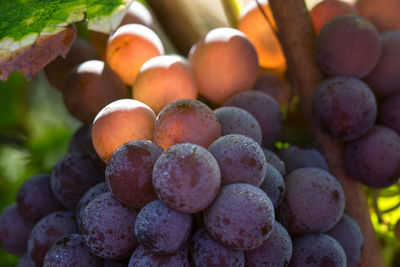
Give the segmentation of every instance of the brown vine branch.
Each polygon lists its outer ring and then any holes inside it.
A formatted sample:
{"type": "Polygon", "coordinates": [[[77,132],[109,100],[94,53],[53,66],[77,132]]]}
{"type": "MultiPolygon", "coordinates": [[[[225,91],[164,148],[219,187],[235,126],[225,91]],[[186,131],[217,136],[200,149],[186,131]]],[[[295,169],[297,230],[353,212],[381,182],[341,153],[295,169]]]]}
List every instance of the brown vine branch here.
{"type": "Polygon", "coordinates": [[[307,9],[304,0],[270,0],[269,3],[277,25],[280,39],[286,57],[289,76],[293,86],[300,96],[303,114],[309,126],[315,144],[325,156],[332,174],[336,177],[342,185],[345,192],[346,200],[346,212],[357,221],[364,235],[364,248],[361,261],[359,266],[372,267],[377,267],[384,266],[379,244],[370,219],[369,209],[366,196],[360,184],[351,178],[346,171],[343,159],[344,144],[328,137],[319,131],[313,123],[311,115],[311,101],[313,92],[317,85],[322,81],[323,77],[315,62],[314,53],[314,45],[315,35],[307,9]]]}

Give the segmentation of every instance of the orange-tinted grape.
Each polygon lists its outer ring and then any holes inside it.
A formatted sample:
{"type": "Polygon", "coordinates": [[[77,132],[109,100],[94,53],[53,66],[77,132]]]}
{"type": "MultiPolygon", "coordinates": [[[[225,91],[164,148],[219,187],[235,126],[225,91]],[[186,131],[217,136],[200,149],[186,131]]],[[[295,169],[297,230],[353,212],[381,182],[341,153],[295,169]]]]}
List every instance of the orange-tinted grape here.
{"type": "Polygon", "coordinates": [[[380,1],[372,0],[357,0],[356,7],[358,8],[360,15],[366,18],[372,22],[378,29],[378,30],[382,32],[388,30],[400,30],[400,18],[399,14],[400,6],[400,1],[396,0],[378,0],[380,1]]]}
{"type": "Polygon", "coordinates": [[[310,12],[310,16],[316,33],[317,34],[321,31],[322,27],[329,21],[338,16],[346,14],[351,14],[358,15],[358,10],[352,5],[346,2],[339,0],[325,0],[320,2],[313,7],[310,12]]]}
{"type": "Polygon", "coordinates": [[[168,104],[179,99],[195,99],[197,95],[197,87],[194,75],[184,59],[178,56],[159,56],[151,59],[144,63],[137,77],[133,86],[133,98],[147,104],[157,114],[168,104]]]}
{"type": "Polygon", "coordinates": [[[155,122],[153,141],[157,144],[166,149],[173,145],[181,143],[191,143],[200,145],[206,148],[213,142],[221,136],[221,127],[215,114],[208,106],[197,100],[191,99],[182,99],[173,102],[165,107],[159,114],[155,122]]]}
{"type": "Polygon", "coordinates": [[[259,69],[257,53],[254,47],[242,32],[232,28],[218,28],[211,31],[191,48],[189,55],[189,62],[197,81],[199,93],[215,104],[222,105],[228,98],[236,93],[246,90],[250,90],[255,83],[258,76],[259,69]]]}
{"type": "MultiPolygon", "coordinates": [[[[128,8],[121,22],[118,27],[128,24],[140,24],[152,28],[154,27],[153,23],[153,19],[151,14],[147,8],[139,1],[133,1],[131,5],[128,8]]],[[[105,58],[107,42],[109,35],[104,33],[89,30],[89,34],[90,40],[96,49],[100,54],[102,58],[105,58]]]]}
{"type": "Polygon", "coordinates": [[[78,65],[67,77],[62,91],[64,102],[69,112],[76,118],[86,124],[90,124],[101,109],[108,104],[116,100],[128,97],[127,96],[127,91],[124,84],[117,74],[102,61],[96,60],[91,60],[78,65]]]}
{"type": "Polygon", "coordinates": [[[247,36],[256,49],[259,59],[260,66],[267,68],[281,68],[285,66],[286,62],[281,46],[278,39],[274,33],[273,27],[276,27],[269,5],[267,0],[259,1],[265,13],[268,17],[272,24],[272,28],[258,7],[255,1],[249,2],[245,7],[240,17],[238,28],[240,30],[247,36]]]}
{"type": "Polygon", "coordinates": [[[155,113],[146,105],[138,101],[130,99],[122,99],[113,102],[102,109],[95,118],[92,128],[92,141],[95,149],[99,156],[107,163],[112,153],[121,145],[129,141],[140,139],[151,140],[153,135],[155,117],[155,113]]]}
{"type": "Polygon", "coordinates": [[[132,86],[140,69],[144,62],[154,57],[162,55],[164,53],[164,49],[160,39],[154,31],[147,27],[139,24],[129,24],[119,27],[116,32],[108,39],[106,55],[106,59],[112,69],[117,72],[125,83],[132,86]]]}
{"type": "Polygon", "coordinates": [[[316,56],[317,62],[322,71],[330,76],[337,75],[351,76],[357,78],[362,78],[369,74],[378,62],[381,51],[381,42],[379,33],[375,27],[367,20],[361,17],[353,15],[342,15],[332,20],[325,25],[319,34],[316,39],[316,56]]]}
{"type": "Polygon", "coordinates": [[[83,62],[90,60],[99,59],[98,53],[94,50],[92,45],[86,40],[81,38],[77,38],[71,47],[70,51],[68,53],[65,58],[60,56],[58,57],[44,68],[44,71],[48,80],[52,87],[56,89],[61,91],[63,87],[66,78],[68,74],[74,67],[83,62]]]}

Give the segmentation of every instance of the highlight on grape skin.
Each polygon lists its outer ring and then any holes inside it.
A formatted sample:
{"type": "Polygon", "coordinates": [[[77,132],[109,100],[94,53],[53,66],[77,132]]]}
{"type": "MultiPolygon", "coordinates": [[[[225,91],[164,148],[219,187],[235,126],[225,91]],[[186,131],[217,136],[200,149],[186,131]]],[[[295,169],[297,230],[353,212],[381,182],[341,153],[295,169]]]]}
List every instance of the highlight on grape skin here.
{"type": "Polygon", "coordinates": [[[121,99],[113,102],[106,106],[99,112],[94,120],[92,127],[92,142],[97,153],[104,162],[108,162],[109,159],[114,151],[123,144],[129,141],[141,139],[148,140],[152,140],[153,136],[154,123],[156,115],[148,106],[136,100],[128,99],[121,99]]]}
{"type": "Polygon", "coordinates": [[[114,101],[127,97],[127,91],[122,81],[114,71],[102,61],[96,60],[91,60],[82,63],[72,70],[67,77],[62,90],[64,102],[69,112],[76,118],[86,124],[90,124],[101,109],[106,105],[114,101]]]}
{"type": "Polygon", "coordinates": [[[210,152],[198,145],[185,143],[175,145],[164,151],[156,161],[153,171],[153,183],[154,189],[157,195],[167,206],[180,212],[192,214],[203,210],[213,201],[217,194],[221,183],[221,176],[219,167],[217,162],[210,152]]]}
{"type": "Polygon", "coordinates": [[[153,141],[165,149],[176,144],[183,143],[191,143],[200,145],[206,148],[213,142],[221,136],[221,127],[215,114],[208,106],[197,100],[191,99],[180,99],[166,106],[158,115],[155,122],[153,141]]]}
{"type": "Polygon", "coordinates": [[[249,137],[253,139],[260,145],[262,144],[262,134],[261,129],[259,124],[252,114],[247,111],[241,108],[233,107],[221,107],[214,110],[214,112],[221,126],[222,136],[230,134],[240,134],[249,137]]]}
{"type": "Polygon", "coordinates": [[[107,183],[109,186],[111,191],[118,200],[129,206],[136,208],[141,208],[150,202],[158,198],[153,189],[152,180],[152,174],[154,165],[157,159],[164,150],[156,144],[147,140],[135,140],[126,143],[119,147],[112,155],[107,165],[105,174],[107,183]]]}
{"type": "Polygon", "coordinates": [[[217,161],[221,172],[221,186],[236,183],[247,183],[256,186],[260,186],[264,179],[266,174],[266,162],[264,154],[261,147],[252,139],[243,135],[235,134],[229,134],[221,137],[211,144],[208,149],[217,161]]]}
{"type": "Polygon", "coordinates": [[[354,140],[363,135],[373,127],[377,116],[377,105],[375,97],[370,88],[363,82],[355,78],[341,76],[337,76],[332,78],[326,79],[318,85],[314,92],[312,100],[312,116],[316,125],[326,134],[343,141],[349,141],[354,140]]]}
{"type": "Polygon", "coordinates": [[[399,178],[400,168],[400,136],[393,130],[384,126],[379,125],[375,125],[369,132],[360,138],[346,144],[344,155],[344,162],[349,173],[353,178],[368,186],[375,188],[381,188],[386,187],[397,182],[399,178]]]}
{"type": "Polygon", "coordinates": [[[212,237],[220,243],[229,248],[241,250],[250,250],[259,247],[268,237],[272,231],[275,218],[273,205],[266,193],[259,188],[249,184],[237,183],[227,185],[222,188],[214,201],[204,212],[204,221],[206,228],[212,237]]]}
{"type": "Polygon", "coordinates": [[[119,75],[125,83],[132,86],[141,67],[146,61],[154,57],[164,54],[164,49],[161,41],[155,32],[148,27],[138,24],[127,24],[118,28],[116,32],[109,37],[107,45],[106,56],[106,61],[115,72],[119,74],[119,75]]]}
{"type": "Polygon", "coordinates": [[[279,217],[281,222],[292,236],[310,233],[327,231],[333,227],[340,219],[343,213],[345,205],[345,195],[342,187],[335,177],[326,171],[318,168],[310,167],[304,167],[296,170],[290,173],[285,179],[286,185],[286,192],[283,201],[279,207],[279,217]]]}
{"type": "Polygon", "coordinates": [[[186,60],[179,56],[175,55],[166,55],[152,58],[143,64],[137,76],[134,84],[132,88],[132,92],[133,98],[146,104],[157,114],[167,105],[178,99],[196,99],[197,95],[197,86],[195,78],[186,60]]]}
{"type": "Polygon", "coordinates": [[[236,93],[247,90],[250,90],[255,83],[258,76],[259,69],[257,53],[253,46],[243,33],[233,28],[216,28],[209,32],[191,48],[189,55],[189,63],[197,80],[199,94],[203,96],[213,103],[221,106],[227,99],[236,93]]]}
{"type": "Polygon", "coordinates": [[[275,22],[267,0],[261,0],[259,2],[272,25],[266,20],[255,1],[250,1],[243,9],[240,15],[238,29],[243,32],[254,46],[257,52],[258,56],[259,65],[264,68],[277,69],[285,69],[286,62],[280,42],[274,32],[276,28],[275,22]]]}
{"type": "Polygon", "coordinates": [[[371,72],[378,62],[381,51],[381,42],[379,33],[373,25],[367,20],[361,17],[354,15],[342,15],[332,20],[326,24],[318,35],[315,42],[316,52],[316,60],[321,70],[326,74],[330,76],[339,75],[350,76],[357,78],[363,78],[371,72]]]}

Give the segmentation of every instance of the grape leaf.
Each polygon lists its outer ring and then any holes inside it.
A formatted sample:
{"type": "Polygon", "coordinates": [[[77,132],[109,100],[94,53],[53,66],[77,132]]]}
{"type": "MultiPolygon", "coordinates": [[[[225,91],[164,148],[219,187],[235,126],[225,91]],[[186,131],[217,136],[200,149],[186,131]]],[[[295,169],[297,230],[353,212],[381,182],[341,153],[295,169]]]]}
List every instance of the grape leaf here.
{"type": "Polygon", "coordinates": [[[11,0],[0,0],[0,80],[5,81],[12,72],[18,71],[28,78],[30,78],[59,55],[65,55],[69,50],[71,45],[76,37],[76,31],[74,27],[68,26],[72,23],[87,20],[89,29],[102,32],[107,33],[116,28],[119,24],[127,8],[132,0],[11,0]]]}

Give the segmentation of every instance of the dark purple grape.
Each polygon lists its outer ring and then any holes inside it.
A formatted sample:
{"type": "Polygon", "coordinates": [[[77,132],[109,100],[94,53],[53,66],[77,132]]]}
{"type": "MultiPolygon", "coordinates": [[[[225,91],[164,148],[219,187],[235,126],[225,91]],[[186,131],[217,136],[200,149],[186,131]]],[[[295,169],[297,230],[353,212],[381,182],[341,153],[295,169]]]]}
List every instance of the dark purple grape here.
{"type": "Polygon", "coordinates": [[[256,186],[260,186],[264,179],[266,172],[266,168],[265,166],[266,162],[264,154],[261,147],[252,139],[243,135],[235,134],[229,134],[221,137],[211,144],[208,149],[217,161],[221,172],[221,185],[225,185],[235,183],[247,183],[256,186]]]}
{"type": "Polygon", "coordinates": [[[383,103],[379,111],[379,116],[380,122],[381,124],[394,130],[399,134],[400,134],[400,93],[399,93],[390,97],[386,100],[383,103]]]}
{"type": "Polygon", "coordinates": [[[79,227],[81,226],[81,222],[82,214],[83,210],[90,201],[99,195],[109,191],[109,189],[106,183],[107,182],[101,182],[91,188],[85,192],[85,193],[80,200],[77,206],[76,213],[76,217],[77,223],[79,227]]]}
{"type": "Polygon", "coordinates": [[[375,97],[372,91],[365,83],[358,79],[350,77],[340,76],[326,79],[315,89],[312,100],[312,113],[315,124],[326,134],[343,141],[349,141],[354,140],[363,135],[373,127],[377,114],[377,105],[375,97]]]}
{"type": "Polygon", "coordinates": [[[169,254],[177,252],[187,240],[192,227],[192,217],[191,215],[178,212],[168,207],[160,200],[156,200],[149,203],[141,209],[136,219],[135,226],[135,233],[138,243],[144,246],[146,249],[155,253],[169,254]]]}
{"type": "Polygon", "coordinates": [[[289,267],[346,267],[346,256],[344,251],[340,244],[336,240],[329,236],[324,234],[309,234],[293,239],[293,252],[291,260],[288,266],[289,267]]]}
{"type": "Polygon", "coordinates": [[[203,266],[212,267],[226,266],[233,267],[244,267],[245,261],[244,255],[243,251],[230,249],[223,246],[217,242],[212,238],[204,227],[198,229],[192,238],[192,243],[190,249],[192,259],[194,264],[193,265],[197,267],[205,267],[203,266]]]}
{"type": "Polygon", "coordinates": [[[34,223],[28,220],[22,216],[18,209],[16,203],[10,205],[3,210],[0,215],[0,246],[7,252],[19,256],[23,255],[26,251],[28,238],[34,223]]]}
{"type": "Polygon", "coordinates": [[[262,144],[262,134],[261,129],[259,124],[252,114],[247,111],[241,108],[235,107],[221,107],[213,111],[216,115],[221,126],[222,136],[230,134],[239,134],[244,135],[253,139],[260,145],[262,144]]]}
{"type": "Polygon", "coordinates": [[[262,267],[266,266],[273,267],[287,266],[289,263],[292,256],[292,241],[288,233],[284,227],[276,221],[274,223],[274,227],[271,233],[268,238],[264,241],[262,245],[252,250],[245,251],[246,267],[262,267]]]}
{"type": "Polygon", "coordinates": [[[286,174],[286,168],[285,164],[279,156],[272,151],[268,149],[263,148],[263,150],[266,160],[266,162],[271,164],[272,165],[279,171],[282,176],[285,176],[286,174]]]}
{"type": "Polygon", "coordinates": [[[134,252],[131,257],[129,263],[128,267],[160,267],[164,266],[173,267],[188,267],[190,266],[188,258],[187,248],[186,247],[182,249],[177,251],[176,253],[164,255],[160,254],[154,253],[145,249],[143,246],[139,246],[134,252]]]}
{"type": "Polygon", "coordinates": [[[324,232],[332,228],[339,220],[343,213],[345,205],[345,198],[343,190],[336,178],[326,171],[318,168],[310,167],[306,167],[295,170],[286,177],[286,191],[283,201],[279,207],[279,215],[281,223],[283,224],[291,235],[295,235],[318,232],[324,232]]]}
{"type": "Polygon", "coordinates": [[[24,254],[20,259],[18,262],[17,266],[15,267],[37,267],[35,263],[33,261],[29,256],[28,254],[24,254]]]}
{"type": "Polygon", "coordinates": [[[265,166],[266,170],[266,174],[263,182],[260,186],[260,187],[268,196],[271,200],[275,209],[279,206],[283,198],[286,189],[285,182],[282,176],[278,170],[275,167],[268,163],[266,163],[265,166]]]}
{"type": "Polygon", "coordinates": [[[259,188],[249,184],[244,184],[240,183],[227,185],[222,188],[214,201],[204,212],[204,221],[206,228],[212,237],[220,243],[229,248],[243,250],[250,250],[259,246],[267,239],[273,228],[274,218],[275,220],[273,205],[266,193],[259,188]]]}
{"type": "Polygon", "coordinates": [[[394,94],[400,93],[400,48],[400,31],[398,30],[396,31],[389,31],[381,33],[382,45],[382,51],[381,55],[377,64],[370,74],[366,78],[365,80],[375,94],[377,98],[384,98],[394,94]]]}
{"type": "Polygon", "coordinates": [[[316,59],[319,66],[323,72],[330,76],[339,75],[350,76],[358,78],[364,77],[371,72],[377,63],[381,52],[381,42],[379,33],[372,23],[366,19],[355,15],[342,15],[328,22],[322,29],[318,35],[315,42],[316,52],[316,59]]]}
{"type": "Polygon", "coordinates": [[[83,240],[81,235],[77,234],[71,234],[61,238],[50,248],[45,257],[43,267],[68,267],[72,266],[87,267],[104,267],[104,260],[92,254],[84,244],[83,240]]]}
{"type": "Polygon", "coordinates": [[[96,197],[89,202],[83,210],[81,214],[81,227],[83,239],[86,246],[96,255],[103,258],[119,260],[129,257],[138,244],[134,232],[134,226],[138,211],[125,205],[117,200],[109,191],[96,197]]]}
{"type": "Polygon", "coordinates": [[[265,93],[269,95],[277,102],[280,107],[288,105],[291,97],[292,91],[291,93],[291,88],[288,82],[277,75],[268,73],[263,73],[259,75],[256,83],[253,88],[253,90],[260,91],[265,93]]]}
{"type": "Polygon", "coordinates": [[[280,158],[284,161],[286,168],[287,174],[289,174],[293,171],[299,168],[308,167],[314,167],[322,169],[328,171],[328,166],[326,160],[320,152],[313,148],[301,148],[295,145],[292,145],[287,148],[282,150],[279,154],[280,158]]]}
{"type": "Polygon", "coordinates": [[[363,248],[364,239],[362,231],[358,225],[349,215],[343,214],[342,218],[339,221],[332,229],[325,233],[326,234],[332,237],[337,241],[338,241],[343,248],[345,252],[347,260],[347,267],[356,267],[360,261],[363,248]]]}
{"type": "Polygon", "coordinates": [[[104,263],[104,267],[128,267],[129,262],[130,258],[126,258],[128,259],[118,260],[119,261],[113,260],[108,260],[106,259],[104,263]]]}
{"type": "Polygon", "coordinates": [[[262,92],[254,91],[244,91],[233,96],[227,100],[224,104],[224,106],[233,106],[238,107],[244,109],[250,113],[255,117],[259,124],[262,132],[262,141],[263,147],[268,147],[272,145],[280,135],[282,127],[281,122],[281,115],[280,110],[278,105],[274,99],[268,95],[262,92]]]}
{"type": "Polygon", "coordinates": [[[214,199],[218,192],[220,186],[221,180],[220,170],[217,162],[210,152],[201,146],[193,144],[186,143],[175,145],[164,151],[156,161],[153,172],[153,183],[154,189],[160,199],[168,206],[180,212],[187,213],[196,213],[206,208],[214,199]]]}
{"type": "Polygon", "coordinates": [[[357,140],[354,141],[347,144],[345,148],[345,162],[347,169],[351,176],[362,183],[375,188],[383,188],[395,183],[398,179],[400,175],[400,137],[396,132],[389,128],[383,126],[375,125],[368,133],[357,140]]]}
{"type": "Polygon", "coordinates": [[[18,192],[17,196],[17,200],[18,208],[22,215],[26,218],[31,221],[37,221],[41,218],[48,214],[52,213],[63,208],[62,204],[60,203],[54,195],[51,189],[50,182],[50,174],[39,174],[31,177],[22,184],[18,192]]]}
{"type": "Polygon", "coordinates": [[[33,228],[30,234],[28,242],[28,248],[27,250],[29,255],[36,264],[38,266],[42,266],[45,256],[47,252],[54,243],[63,236],[66,235],[78,232],[74,213],[70,211],[57,211],[46,216],[41,219],[33,228]]]}
{"type": "Polygon", "coordinates": [[[136,208],[140,208],[158,198],[153,189],[152,174],[154,165],[157,159],[164,150],[159,145],[147,140],[133,140],[135,141],[128,142],[119,147],[112,155],[106,167],[106,180],[112,192],[117,199],[127,205],[136,208]]]}
{"type": "Polygon", "coordinates": [[[80,199],[85,192],[93,186],[100,182],[104,181],[104,174],[96,165],[93,160],[88,154],[84,154],[72,152],[63,157],[52,170],[51,179],[50,181],[52,190],[56,198],[66,207],[71,210],[75,210],[80,199]]]}

